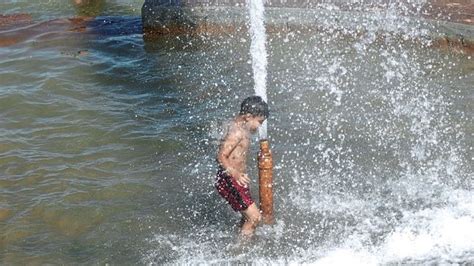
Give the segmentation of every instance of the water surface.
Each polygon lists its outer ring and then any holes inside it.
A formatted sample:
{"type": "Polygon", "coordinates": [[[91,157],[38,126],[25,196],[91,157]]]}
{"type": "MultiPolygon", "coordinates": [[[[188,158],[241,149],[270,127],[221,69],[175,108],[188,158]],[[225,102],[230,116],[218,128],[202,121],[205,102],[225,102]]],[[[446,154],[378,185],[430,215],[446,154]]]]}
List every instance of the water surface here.
{"type": "MultiPolygon", "coordinates": [[[[236,262],[279,263],[346,263],[357,264],[424,263],[462,263],[474,261],[473,148],[473,107],[474,61],[470,55],[431,48],[429,38],[422,38],[424,31],[392,28],[383,23],[384,12],[363,23],[340,29],[337,24],[320,31],[288,31],[269,34],[268,96],[271,109],[268,132],[275,160],[275,205],[277,224],[273,227],[260,227],[252,243],[241,243],[237,237],[236,223],[240,219],[214,192],[215,155],[222,124],[238,111],[239,103],[253,91],[249,36],[245,34],[196,37],[169,37],[143,41],[139,11],[141,3],[130,1],[108,1],[99,17],[75,23],[67,19],[79,12],[62,1],[12,1],[0,4],[5,13],[32,11],[28,35],[23,35],[24,26],[10,28],[8,34],[26,36],[16,44],[0,47],[0,256],[3,264],[47,263],[58,264],[92,263],[137,264],[236,262]]],[[[251,177],[256,177],[254,157],[249,159],[251,177]]],[[[253,194],[258,195],[254,181],[253,194]]]]}

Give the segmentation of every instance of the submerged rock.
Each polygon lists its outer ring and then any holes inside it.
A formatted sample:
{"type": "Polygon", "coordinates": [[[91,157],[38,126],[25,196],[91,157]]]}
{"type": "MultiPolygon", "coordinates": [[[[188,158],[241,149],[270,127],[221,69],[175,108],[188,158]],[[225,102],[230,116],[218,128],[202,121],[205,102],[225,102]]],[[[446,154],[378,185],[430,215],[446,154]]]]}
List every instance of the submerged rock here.
{"type": "Polygon", "coordinates": [[[74,237],[79,236],[91,230],[98,225],[104,220],[104,216],[103,212],[96,208],[92,207],[75,207],[71,208],[55,206],[38,206],[33,210],[32,217],[34,219],[40,219],[54,229],[64,235],[74,237]]]}
{"type": "Polygon", "coordinates": [[[12,212],[10,209],[4,208],[0,208],[0,222],[5,220],[9,218],[10,216],[11,218],[12,212]]]}
{"type": "Polygon", "coordinates": [[[11,230],[13,231],[8,231],[4,233],[2,237],[0,239],[0,246],[6,246],[13,243],[20,241],[32,235],[32,232],[27,231],[23,230],[11,230]]]}

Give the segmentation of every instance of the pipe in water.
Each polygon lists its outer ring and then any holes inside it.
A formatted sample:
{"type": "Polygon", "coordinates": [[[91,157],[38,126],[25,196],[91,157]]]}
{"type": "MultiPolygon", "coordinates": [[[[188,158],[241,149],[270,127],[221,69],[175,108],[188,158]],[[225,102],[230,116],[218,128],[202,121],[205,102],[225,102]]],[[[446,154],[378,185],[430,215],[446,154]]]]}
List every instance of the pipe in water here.
{"type": "Polygon", "coordinates": [[[258,154],[259,181],[259,186],[260,208],[262,214],[263,224],[274,224],[273,203],[273,161],[269,143],[269,141],[264,139],[260,141],[260,151],[258,154]]]}

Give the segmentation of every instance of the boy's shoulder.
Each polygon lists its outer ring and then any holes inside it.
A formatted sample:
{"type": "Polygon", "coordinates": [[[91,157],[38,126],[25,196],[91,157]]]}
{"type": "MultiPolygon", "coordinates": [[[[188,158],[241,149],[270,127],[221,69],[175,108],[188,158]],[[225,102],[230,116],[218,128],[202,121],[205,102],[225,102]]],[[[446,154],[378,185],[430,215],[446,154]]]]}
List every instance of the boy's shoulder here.
{"type": "Polygon", "coordinates": [[[226,125],[225,136],[230,137],[237,137],[241,138],[245,137],[247,134],[246,130],[238,123],[237,118],[237,117],[227,122],[226,125]]]}

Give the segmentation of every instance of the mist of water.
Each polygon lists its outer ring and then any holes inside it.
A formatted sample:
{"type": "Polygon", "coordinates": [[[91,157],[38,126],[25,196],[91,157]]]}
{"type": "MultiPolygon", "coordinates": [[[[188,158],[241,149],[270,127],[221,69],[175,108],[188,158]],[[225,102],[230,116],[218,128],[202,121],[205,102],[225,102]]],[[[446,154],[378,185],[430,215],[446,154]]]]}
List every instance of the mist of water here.
{"type": "MultiPolygon", "coordinates": [[[[267,97],[266,85],[267,75],[267,62],[266,39],[264,20],[265,12],[264,4],[263,0],[249,0],[247,3],[250,15],[250,23],[251,47],[250,52],[251,52],[255,94],[261,97],[264,101],[268,102],[267,97]]],[[[267,139],[267,121],[265,121],[259,130],[260,139],[267,139]]]]}

